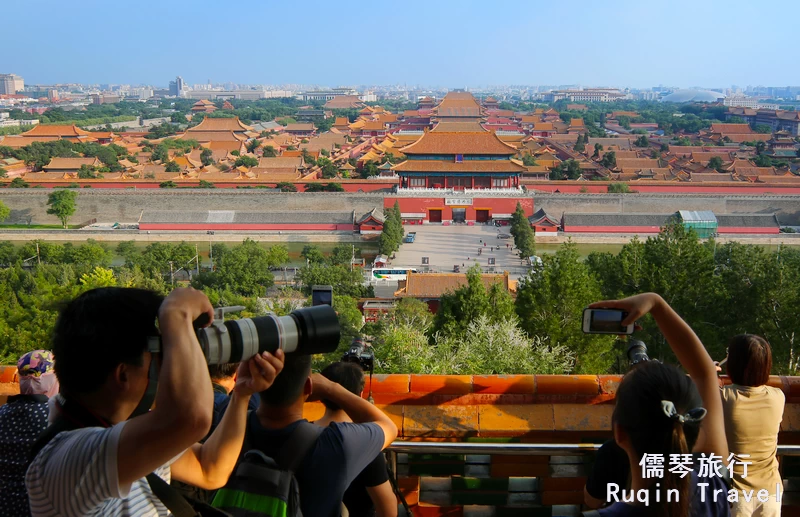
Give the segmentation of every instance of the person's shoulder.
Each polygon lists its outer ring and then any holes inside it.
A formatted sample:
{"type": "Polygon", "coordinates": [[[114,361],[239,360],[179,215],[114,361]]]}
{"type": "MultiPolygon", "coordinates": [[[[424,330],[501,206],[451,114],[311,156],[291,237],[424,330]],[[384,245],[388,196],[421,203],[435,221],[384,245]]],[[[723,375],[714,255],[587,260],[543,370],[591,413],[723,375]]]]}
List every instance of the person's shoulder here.
{"type": "Polygon", "coordinates": [[[766,392],[770,397],[780,401],[785,402],[785,394],[782,389],[776,387],[765,385],[766,392]]]}

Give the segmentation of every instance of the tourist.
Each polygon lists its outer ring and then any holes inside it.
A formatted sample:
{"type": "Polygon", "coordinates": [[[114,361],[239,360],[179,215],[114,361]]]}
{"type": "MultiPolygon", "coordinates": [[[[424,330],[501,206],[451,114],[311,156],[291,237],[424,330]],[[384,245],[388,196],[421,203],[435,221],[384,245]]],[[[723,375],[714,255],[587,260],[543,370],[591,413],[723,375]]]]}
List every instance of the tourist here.
{"type": "Polygon", "coordinates": [[[766,503],[754,497],[748,502],[743,498],[733,504],[732,515],[738,517],[747,517],[754,515],[765,517],[781,516],[781,503],[777,501],[774,492],[776,485],[782,486],[782,479],[778,468],[777,449],[778,434],[783,416],[785,397],[781,389],[767,385],[772,365],[771,347],[765,339],[757,335],[742,334],[734,337],[729,342],[726,369],[733,384],[722,387],[722,398],[725,420],[725,429],[729,448],[737,462],[734,467],[732,483],[734,489],[747,491],[768,488],[771,496],[766,503]],[[745,478],[742,462],[749,462],[745,478]]]}
{"type": "Polygon", "coordinates": [[[0,516],[5,517],[30,516],[30,509],[25,482],[25,474],[28,464],[30,448],[48,424],[48,400],[58,392],[59,386],[54,370],[54,362],[52,353],[45,350],[37,350],[24,354],[17,363],[20,394],[9,396],[6,404],[0,407],[0,516]]]}
{"type": "Polygon", "coordinates": [[[726,460],[728,456],[724,419],[715,366],[702,343],[691,328],[669,306],[658,294],[647,293],[620,300],[594,303],[589,308],[621,309],[629,314],[621,325],[629,325],[650,312],[682,366],[687,370],[688,378],[679,368],[654,361],[645,362],[624,376],[617,391],[612,423],[615,441],[628,455],[631,482],[630,489],[613,484],[606,486],[612,506],[598,511],[601,516],[622,516],[707,517],[726,516],[730,514],[726,496],[713,498],[714,490],[728,491],[723,479],[724,467],[709,459],[709,455],[726,460]],[[660,457],[663,463],[660,471],[649,466],[657,463],[660,457]],[[701,422],[703,427],[703,440],[698,440],[701,422]],[[671,462],[676,459],[679,463],[676,470],[671,462]]]}
{"type": "Polygon", "coordinates": [[[40,448],[27,471],[25,478],[32,515],[73,517],[95,515],[134,515],[167,516],[183,509],[189,502],[167,485],[172,478],[209,490],[223,487],[236,464],[242,447],[249,398],[254,392],[266,389],[281,370],[283,353],[257,355],[240,366],[237,384],[225,415],[213,435],[203,444],[196,443],[208,433],[212,417],[212,389],[207,366],[192,323],[204,314],[213,319],[213,308],[205,294],[190,288],[176,289],[167,297],[142,289],[108,287],[89,290],[68,303],[60,312],[53,333],[53,353],[58,359],[54,367],[61,389],[58,420],[47,429],[36,445],[40,448]],[[157,378],[158,391],[152,389],[157,378]]]}
{"type": "Polygon", "coordinates": [[[260,408],[247,418],[247,440],[251,447],[278,461],[281,468],[293,471],[298,481],[302,514],[307,516],[332,517],[340,515],[343,495],[352,482],[397,435],[397,428],[390,418],[372,404],[319,374],[311,375],[311,356],[289,355],[286,359],[284,368],[271,387],[260,394],[260,408]],[[322,430],[303,419],[303,408],[306,401],[327,400],[341,408],[354,423],[331,423],[322,430]],[[295,460],[295,465],[284,464],[280,459],[280,451],[290,447],[307,451],[302,457],[287,459],[288,463],[295,460]]]}
{"type": "MultiPolygon", "coordinates": [[[[387,465],[383,454],[379,453],[375,458],[356,478],[344,494],[343,501],[350,517],[396,517],[398,508],[397,501],[389,481],[387,465]]],[[[364,372],[360,365],[350,362],[336,362],[322,370],[321,375],[330,380],[340,385],[355,395],[361,396],[365,385],[364,372]]],[[[327,427],[333,422],[353,422],[341,407],[331,401],[322,399],[326,411],[321,419],[314,422],[317,426],[327,427]]]]}

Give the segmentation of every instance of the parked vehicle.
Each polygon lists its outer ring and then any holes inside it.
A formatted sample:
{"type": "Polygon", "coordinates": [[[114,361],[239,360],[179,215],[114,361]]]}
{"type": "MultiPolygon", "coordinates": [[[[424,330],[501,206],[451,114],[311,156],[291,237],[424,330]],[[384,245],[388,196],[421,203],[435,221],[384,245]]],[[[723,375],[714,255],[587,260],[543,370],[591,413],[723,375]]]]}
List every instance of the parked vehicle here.
{"type": "Polygon", "coordinates": [[[416,236],[416,232],[410,232],[405,236],[404,241],[406,243],[414,243],[416,236]]]}

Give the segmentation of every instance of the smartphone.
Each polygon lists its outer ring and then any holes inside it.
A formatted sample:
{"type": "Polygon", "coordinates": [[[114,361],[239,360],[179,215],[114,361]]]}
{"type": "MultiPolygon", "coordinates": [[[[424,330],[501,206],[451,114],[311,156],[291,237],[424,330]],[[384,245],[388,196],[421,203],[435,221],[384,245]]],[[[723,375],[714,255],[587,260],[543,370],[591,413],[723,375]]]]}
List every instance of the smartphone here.
{"type": "Polygon", "coordinates": [[[312,288],[312,306],[325,305],[332,306],[333,296],[332,290],[332,286],[326,285],[313,285],[312,288]]]}
{"type": "Polygon", "coordinates": [[[626,325],[622,325],[622,321],[627,317],[627,312],[617,309],[592,309],[586,308],[583,314],[583,332],[595,334],[613,334],[617,335],[628,334],[632,334],[634,330],[634,324],[626,325]]]}

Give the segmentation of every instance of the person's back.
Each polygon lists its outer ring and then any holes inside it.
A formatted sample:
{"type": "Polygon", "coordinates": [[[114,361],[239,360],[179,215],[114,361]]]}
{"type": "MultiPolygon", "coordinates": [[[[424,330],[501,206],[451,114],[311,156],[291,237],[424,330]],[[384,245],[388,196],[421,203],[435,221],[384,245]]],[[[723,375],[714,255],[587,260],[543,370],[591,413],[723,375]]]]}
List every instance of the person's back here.
{"type": "MultiPolygon", "coordinates": [[[[344,493],[343,501],[350,517],[397,517],[397,499],[390,484],[386,462],[384,455],[380,452],[374,459],[353,481],[344,493]]],[[[352,362],[337,362],[329,365],[321,371],[322,376],[340,385],[355,395],[360,396],[363,391],[365,382],[363,369],[360,365],[352,362]]],[[[340,423],[352,421],[345,412],[336,404],[328,400],[322,400],[326,410],[322,418],[314,422],[318,426],[326,427],[335,422],[340,423]]]]}
{"type": "Polygon", "coordinates": [[[275,459],[295,436],[298,426],[314,426],[303,419],[303,405],[306,400],[330,399],[339,404],[356,423],[334,423],[320,431],[316,426],[318,437],[295,473],[299,486],[302,514],[308,517],[336,517],[340,515],[343,494],[353,480],[396,435],[396,428],[389,418],[366,401],[321,376],[310,377],[311,361],[309,356],[288,356],[281,373],[270,388],[261,393],[261,403],[259,409],[248,417],[246,447],[254,448],[275,459]]]}
{"type": "Polygon", "coordinates": [[[780,504],[774,495],[778,486],[782,487],[782,480],[778,469],[777,450],[778,435],[785,405],[785,397],[781,389],[767,386],[772,363],[770,346],[763,338],[751,335],[739,335],[731,339],[728,349],[727,371],[734,384],[723,387],[721,393],[725,419],[725,428],[729,448],[736,461],[732,483],[736,490],[757,491],[766,488],[771,495],[770,500],[765,503],[754,498],[750,501],[741,500],[733,506],[733,516],[747,516],[755,514],[757,510],[764,516],[780,515],[780,504]],[[748,463],[745,478],[743,463],[748,463]]]}
{"type": "Polygon", "coordinates": [[[25,482],[25,477],[30,449],[41,433],[47,426],[48,412],[48,397],[54,395],[58,390],[58,385],[53,368],[53,356],[49,351],[37,350],[24,355],[17,363],[20,388],[20,394],[9,397],[7,402],[0,409],[0,517],[22,517],[30,514],[30,510],[25,482]]]}

